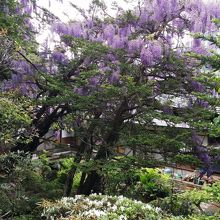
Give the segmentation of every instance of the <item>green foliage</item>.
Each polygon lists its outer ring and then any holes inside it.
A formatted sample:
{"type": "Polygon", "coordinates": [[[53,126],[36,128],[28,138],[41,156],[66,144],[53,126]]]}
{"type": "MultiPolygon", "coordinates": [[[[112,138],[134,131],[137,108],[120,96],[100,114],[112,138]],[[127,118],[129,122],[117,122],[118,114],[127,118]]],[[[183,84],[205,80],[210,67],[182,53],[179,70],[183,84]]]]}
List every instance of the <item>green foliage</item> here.
{"type": "Polygon", "coordinates": [[[137,198],[138,197],[137,192],[135,186],[137,184],[138,178],[137,171],[140,165],[135,158],[131,157],[116,157],[118,158],[108,161],[108,163],[105,163],[101,170],[101,175],[103,175],[105,184],[104,187],[105,189],[105,193],[111,195],[122,195],[133,198],[137,198]]]}
{"type": "Polygon", "coordinates": [[[217,202],[220,203],[220,182],[217,182],[215,183],[211,186],[207,186],[205,189],[205,190],[208,194],[211,201],[217,202]]]}
{"type": "Polygon", "coordinates": [[[181,164],[185,164],[193,166],[195,166],[199,167],[201,165],[201,161],[198,159],[193,155],[183,155],[179,154],[181,155],[177,155],[173,158],[173,162],[181,164]]]}
{"type": "Polygon", "coordinates": [[[220,214],[219,211],[215,214],[214,211],[210,212],[209,210],[203,210],[203,208],[202,204],[212,204],[213,202],[217,203],[217,207],[220,202],[219,196],[220,194],[220,183],[218,182],[214,184],[212,185],[214,186],[207,186],[202,190],[195,189],[193,190],[188,190],[180,193],[174,194],[173,194],[169,197],[164,198],[166,199],[159,199],[151,203],[159,207],[166,212],[176,216],[182,215],[183,216],[188,216],[193,215],[195,216],[188,218],[191,219],[218,219],[220,214]],[[208,217],[211,213],[212,217],[208,217]]]}
{"type": "Polygon", "coordinates": [[[28,113],[24,108],[25,102],[21,104],[18,103],[8,98],[6,98],[0,97],[0,125],[1,123],[0,132],[0,142],[7,144],[8,143],[13,143],[20,133],[27,133],[27,126],[31,124],[31,119],[28,113]]]}
{"type": "Polygon", "coordinates": [[[60,161],[60,165],[61,167],[58,172],[57,175],[58,181],[62,183],[65,183],[66,177],[68,172],[72,167],[75,164],[73,158],[64,158],[66,159],[61,159],[60,161]]]}
{"type": "Polygon", "coordinates": [[[140,158],[130,157],[118,157],[109,161],[102,166],[99,172],[103,178],[104,184],[104,193],[111,195],[122,195],[131,198],[146,201],[144,202],[153,200],[158,197],[163,197],[168,196],[171,192],[171,185],[170,177],[166,174],[162,174],[159,169],[149,168],[142,168],[149,165],[150,161],[141,161],[140,158]]]}
{"type": "Polygon", "coordinates": [[[144,168],[139,172],[140,182],[141,183],[140,187],[143,191],[143,195],[144,197],[147,201],[156,199],[157,198],[164,197],[168,196],[171,192],[172,187],[171,183],[171,179],[169,175],[168,174],[164,174],[158,169],[148,168],[144,168]]]}
{"type": "MultiPolygon", "coordinates": [[[[67,175],[70,169],[74,166],[76,166],[75,161],[74,163],[74,158],[70,157],[71,158],[66,158],[62,159],[59,161],[60,167],[59,171],[58,169],[56,180],[62,184],[64,184],[66,180],[67,175]]],[[[82,173],[79,171],[77,171],[74,177],[73,186],[72,185],[73,191],[74,191],[78,189],[80,183],[81,175],[82,173]]]]}
{"type": "Polygon", "coordinates": [[[62,190],[61,186],[58,182],[54,181],[49,181],[44,177],[43,173],[44,169],[41,169],[45,166],[39,162],[32,161],[29,155],[21,153],[22,154],[9,153],[11,154],[5,154],[0,156],[0,196],[1,198],[0,203],[1,215],[7,214],[10,218],[22,215],[31,215],[36,216],[39,214],[36,205],[42,198],[54,199],[60,197],[62,194],[62,190]]]}
{"type": "Polygon", "coordinates": [[[169,213],[175,216],[188,216],[194,214],[194,207],[192,207],[192,203],[188,200],[180,200],[177,195],[172,195],[163,199],[156,199],[150,203],[156,206],[161,208],[164,212],[169,213]]]}
{"type": "Polygon", "coordinates": [[[183,219],[188,220],[219,220],[220,218],[220,216],[218,215],[213,216],[201,215],[193,215],[195,216],[190,216],[186,218],[183,219]]]}

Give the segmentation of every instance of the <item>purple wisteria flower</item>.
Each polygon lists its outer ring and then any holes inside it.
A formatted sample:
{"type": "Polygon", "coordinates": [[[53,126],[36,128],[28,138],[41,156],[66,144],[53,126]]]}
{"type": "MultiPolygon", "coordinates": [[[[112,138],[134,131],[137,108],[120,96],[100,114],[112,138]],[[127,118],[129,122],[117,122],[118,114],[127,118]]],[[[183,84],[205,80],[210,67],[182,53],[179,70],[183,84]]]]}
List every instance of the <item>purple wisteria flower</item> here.
{"type": "Polygon", "coordinates": [[[152,65],[153,63],[154,58],[152,52],[148,49],[150,48],[143,47],[140,54],[141,62],[145,65],[152,65]]]}
{"type": "Polygon", "coordinates": [[[62,52],[58,51],[54,51],[51,55],[54,61],[61,64],[66,65],[68,62],[67,57],[62,52]]]}
{"type": "Polygon", "coordinates": [[[74,37],[80,37],[82,36],[84,31],[83,30],[82,25],[81,27],[80,23],[76,22],[74,23],[72,23],[68,28],[68,34],[74,37]]]}
{"type": "Polygon", "coordinates": [[[25,14],[31,14],[32,12],[33,11],[31,6],[29,5],[25,5],[25,7],[23,9],[25,14]]]}
{"type": "Polygon", "coordinates": [[[111,45],[113,48],[118,49],[124,48],[126,44],[127,40],[127,38],[123,37],[118,36],[120,35],[115,35],[112,40],[111,45]]]}
{"type": "Polygon", "coordinates": [[[136,39],[128,41],[128,52],[132,54],[135,54],[136,52],[140,52],[141,48],[143,47],[144,41],[141,39],[136,39]]]}
{"type": "Polygon", "coordinates": [[[161,46],[159,42],[151,42],[153,43],[149,43],[148,48],[149,46],[149,50],[150,50],[152,54],[155,59],[161,58],[162,54],[162,50],[161,46]]]}
{"type": "Polygon", "coordinates": [[[120,76],[120,71],[118,70],[116,71],[114,71],[111,75],[109,81],[111,84],[115,84],[119,82],[120,76]]]}
{"type": "Polygon", "coordinates": [[[131,34],[131,26],[129,25],[126,27],[120,28],[118,31],[119,36],[122,37],[129,37],[131,34]]]}
{"type": "Polygon", "coordinates": [[[81,87],[76,89],[75,88],[75,93],[77,93],[79,95],[84,96],[88,95],[88,91],[89,92],[87,88],[83,87],[81,87]]]}
{"type": "Polygon", "coordinates": [[[34,73],[33,69],[31,68],[30,64],[23,60],[13,60],[12,62],[12,66],[15,71],[20,73],[21,74],[33,75],[34,73]]]}
{"type": "Polygon", "coordinates": [[[163,111],[165,114],[172,115],[173,113],[173,111],[171,107],[169,106],[165,106],[163,107],[163,111]]]}
{"type": "Polygon", "coordinates": [[[191,84],[192,87],[194,91],[199,92],[204,92],[205,88],[202,84],[196,81],[192,81],[191,84]]]}
{"type": "Polygon", "coordinates": [[[201,40],[199,39],[193,39],[193,48],[199,48],[201,45],[201,40]]]}
{"type": "Polygon", "coordinates": [[[219,98],[219,93],[215,90],[217,89],[213,89],[212,92],[212,96],[218,98],[219,98]]]}
{"type": "Polygon", "coordinates": [[[69,29],[67,25],[63,23],[59,22],[55,22],[57,23],[54,23],[52,27],[52,31],[53,31],[57,33],[63,35],[69,35],[69,29]]]}
{"type": "Polygon", "coordinates": [[[94,76],[90,78],[89,81],[90,85],[93,86],[97,86],[99,83],[99,77],[98,76],[94,76]]]}
{"type": "Polygon", "coordinates": [[[89,29],[93,28],[94,24],[94,21],[91,19],[87,19],[84,24],[85,27],[89,29]]]}
{"type": "Polygon", "coordinates": [[[104,27],[103,33],[104,37],[104,38],[108,39],[112,39],[115,35],[115,29],[113,25],[111,24],[107,25],[104,27]]]}
{"type": "Polygon", "coordinates": [[[206,101],[199,99],[197,99],[196,102],[198,105],[204,108],[208,108],[209,107],[209,103],[206,101]]]}

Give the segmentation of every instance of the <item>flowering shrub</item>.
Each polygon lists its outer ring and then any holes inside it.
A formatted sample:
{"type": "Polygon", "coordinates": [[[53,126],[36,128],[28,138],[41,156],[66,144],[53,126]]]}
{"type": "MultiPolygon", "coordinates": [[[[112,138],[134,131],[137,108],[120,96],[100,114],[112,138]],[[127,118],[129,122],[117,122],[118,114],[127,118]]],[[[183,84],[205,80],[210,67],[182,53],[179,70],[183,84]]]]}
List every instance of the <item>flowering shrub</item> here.
{"type": "Polygon", "coordinates": [[[136,200],[132,200],[122,196],[109,196],[103,195],[91,194],[90,196],[86,197],[82,195],[78,195],[73,198],[69,198],[65,197],[55,202],[44,201],[39,205],[44,208],[42,215],[48,220],[58,219],[61,220],[67,219],[82,220],[130,220],[140,220],[144,219],[153,220],[160,220],[170,219],[170,217],[162,214],[161,210],[159,208],[155,208],[148,204],[145,204],[141,202],[136,200]]]}

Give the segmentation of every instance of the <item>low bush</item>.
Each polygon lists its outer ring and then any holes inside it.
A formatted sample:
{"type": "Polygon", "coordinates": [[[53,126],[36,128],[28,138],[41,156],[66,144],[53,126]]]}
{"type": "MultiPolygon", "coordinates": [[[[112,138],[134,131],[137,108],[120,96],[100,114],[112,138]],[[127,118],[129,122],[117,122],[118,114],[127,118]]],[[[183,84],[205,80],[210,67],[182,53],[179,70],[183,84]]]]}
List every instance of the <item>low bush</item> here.
{"type": "Polygon", "coordinates": [[[163,220],[170,219],[170,216],[164,214],[157,208],[152,207],[151,205],[145,204],[141,202],[136,200],[132,200],[122,196],[112,196],[92,194],[87,197],[80,195],[78,195],[73,198],[63,198],[55,202],[45,201],[41,202],[41,207],[43,207],[43,211],[42,215],[48,220],[58,219],[61,220],[67,219],[82,220],[145,220],[163,220]]]}
{"type": "Polygon", "coordinates": [[[120,157],[115,161],[110,161],[104,165],[100,173],[103,177],[105,183],[104,187],[105,191],[104,190],[105,194],[112,195],[121,195],[125,196],[129,198],[140,200],[144,202],[148,202],[153,200],[157,198],[162,198],[166,197],[170,195],[172,190],[171,177],[167,174],[163,174],[160,169],[152,168],[142,168],[138,162],[134,158],[120,157]]]}
{"type": "Polygon", "coordinates": [[[39,215],[36,203],[42,200],[42,198],[52,199],[56,199],[61,197],[63,190],[61,186],[57,181],[47,181],[43,174],[44,165],[39,162],[32,161],[30,156],[23,153],[18,154],[12,153],[7,154],[0,155],[0,220],[2,215],[9,219],[17,219],[22,217],[24,219],[25,214],[29,216],[25,219],[37,219],[34,217],[39,215]],[[29,217],[32,216],[33,218],[29,217]]]}

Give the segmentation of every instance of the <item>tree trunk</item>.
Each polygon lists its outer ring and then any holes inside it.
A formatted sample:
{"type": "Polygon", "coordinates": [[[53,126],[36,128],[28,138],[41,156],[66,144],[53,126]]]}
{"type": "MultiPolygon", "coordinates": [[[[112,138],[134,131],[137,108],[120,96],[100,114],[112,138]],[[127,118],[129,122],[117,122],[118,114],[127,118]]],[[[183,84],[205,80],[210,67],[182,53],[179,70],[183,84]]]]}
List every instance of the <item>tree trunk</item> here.
{"type": "MultiPolygon", "coordinates": [[[[67,175],[64,187],[64,191],[63,196],[66,197],[70,196],[72,188],[73,182],[74,177],[77,170],[77,166],[74,164],[72,168],[69,171],[67,175]]],[[[74,160],[75,163],[78,164],[81,162],[82,158],[83,155],[85,151],[87,146],[86,147],[87,143],[86,145],[87,141],[87,139],[84,139],[81,143],[78,148],[79,149],[74,160]]]]}
{"type": "MultiPolygon", "coordinates": [[[[69,171],[67,175],[64,187],[64,191],[63,196],[66,197],[70,196],[72,188],[73,182],[74,177],[77,170],[77,166],[75,164],[69,171]]],[[[76,157],[74,161],[75,163],[79,164],[82,158],[82,154],[78,154],[77,156],[76,154],[76,157]]]]}
{"type": "MultiPolygon", "coordinates": [[[[104,139],[105,145],[102,146],[97,153],[95,160],[106,160],[109,158],[110,154],[109,148],[114,146],[114,145],[118,139],[121,126],[122,125],[124,120],[123,118],[123,114],[125,111],[127,107],[127,100],[125,99],[121,104],[117,111],[113,120],[111,124],[111,128],[110,132],[107,133],[104,139]]],[[[84,183],[79,187],[78,192],[79,194],[83,194],[88,195],[92,192],[94,193],[98,193],[103,192],[102,185],[102,177],[96,172],[98,171],[92,171],[92,172],[88,174],[86,179],[84,183]]]]}
{"type": "MultiPolygon", "coordinates": [[[[78,195],[79,194],[89,195],[92,191],[92,193],[101,193],[103,192],[102,185],[102,177],[98,174],[96,170],[93,170],[88,174],[86,180],[85,177],[85,172],[83,175],[81,180],[80,185],[77,191],[78,195]]],[[[106,147],[101,147],[96,156],[95,160],[106,159],[108,158],[110,153],[107,149],[106,147]]]]}
{"type": "MultiPolygon", "coordinates": [[[[13,151],[20,151],[31,152],[35,151],[40,144],[40,139],[45,136],[51,127],[51,125],[55,122],[61,117],[65,115],[66,113],[64,114],[65,110],[67,112],[66,108],[61,108],[57,107],[53,112],[48,115],[44,115],[47,110],[47,108],[46,107],[42,107],[41,111],[39,111],[35,118],[32,122],[32,127],[34,127],[38,132],[38,136],[33,136],[31,142],[27,143],[23,143],[19,142],[10,150],[13,151]]],[[[28,138],[30,137],[25,137],[28,138]]]]}

